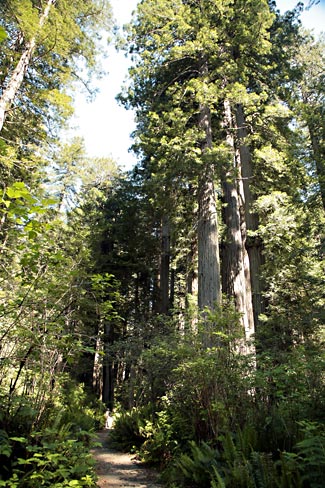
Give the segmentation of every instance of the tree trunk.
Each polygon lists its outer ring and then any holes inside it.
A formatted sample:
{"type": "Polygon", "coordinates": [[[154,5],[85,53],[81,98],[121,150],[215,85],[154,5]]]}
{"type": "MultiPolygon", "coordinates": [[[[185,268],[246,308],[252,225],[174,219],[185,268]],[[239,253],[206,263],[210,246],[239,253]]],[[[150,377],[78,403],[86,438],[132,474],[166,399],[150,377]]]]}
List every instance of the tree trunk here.
{"type": "MultiPolygon", "coordinates": [[[[199,181],[198,200],[198,304],[200,311],[206,307],[213,309],[217,303],[221,302],[220,265],[219,260],[218,228],[216,202],[214,183],[214,173],[211,163],[204,163],[199,181]]],[[[206,137],[202,147],[203,156],[212,146],[211,117],[209,107],[202,106],[200,110],[199,122],[199,126],[205,130],[206,137]]]]}
{"type": "Polygon", "coordinates": [[[169,298],[169,289],[170,261],[170,229],[169,220],[167,216],[163,216],[162,221],[161,249],[160,277],[160,297],[161,301],[160,306],[160,313],[164,314],[168,313],[170,307],[169,298]]]}
{"type": "Polygon", "coordinates": [[[186,269],[186,293],[189,295],[197,295],[198,291],[198,287],[197,264],[197,248],[196,250],[197,245],[196,241],[192,241],[190,245],[190,250],[187,256],[186,269]]]}
{"type": "Polygon", "coordinates": [[[96,347],[94,357],[93,365],[92,384],[92,388],[97,397],[100,398],[102,397],[102,388],[103,384],[102,380],[103,372],[101,357],[104,349],[102,337],[103,337],[103,325],[100,321],[98,328],[96,339],[96,347]]]}
{"type": "MultiPolygon", "coordinates": [[[[198,247],[198,308],[202,311],[206,308],[213,310],[217,305],[221,303],[221,287],[218,233],[218,226],[216,202],[214,182],[214,169],[213,165],[206,157],[207,153],[212,149],[212,134],[211,113],[208,105],[201,103],[199,109],[198,127],[203,131],[204,136],[201,144],[202,156],[202,168],[198,183],[198,237],[197,241],[198,247]]],[[[213,325],[210,321],[206,321],[204,311],[200,316],[205,322],[202,338],[202,343],[204,347],[210,347],[213,343],[213,325]]],[[[199,68],[202,84],[207,83],[208,75],[208,64],[206,58],[202,57],[199,68]]]]}
{"type": "MultiPolygon", "coordinates": [[[[249,258],[249,266],[252,291],[252,297],[254,316],[255,330],[258,330],[259,317],[265,310],[265,304],[263,296],[263,283],[261,277],[261,267],[263,263],[262,248],[262,242],[258,237],[249,235],[249,231],[255,232],[258,228],[259,223],[257,214],[252,211],[252,206],[255,200],[251,189],[251,185],[253,177],[253,170],[251,157],[249,148],[245,143],[247,132],[243,107],[240,103],[236,105],[236,128],[238,149],[237,150],[237,164],[239,176],[238,184],[240,200],[243,211],[241,213],[244,217],[242,221],[242,225],[243,239],[245,243],[249,258]]],[[[248,272],[248,268],[246,268],[246,275],[248,272]]]]}
{"type": "Polygon", "coordinates": [[[308,126],[314,158],[320,191],[320,193],[324,210],[325,210],[325,155],[322,154],[321,147],[319,139],[316,134],[317,130],[310,122],[308,126]]]}
{"type": "Polygon", "coordinates": [[[233,124],[230,103],[225,100],[225,117],[224,124],[227,130],[227,142],[232,151],[233,161],[223,172],[222,179],[223,192],[225,205],[223,209],[224,222],[227,230],[226,241],[224,245],[222,265],[222,278],[223,290],[226,295],[234,298],[236,311],[240,313],[242,330],[244,331],[244,340],[240,341],[239,346],[240,352],[245,353],[252,352],[249,342],[254,334],[254,320],[250,276],[250,271],[247,252],[242,231],[239,196],[236,181],[236,167],[235,146],[233,124]]]}
{"type": "Polygon", "coordinates": [[[109,323],[105,323],[104,348],[103,378],[102,400],[109,410],[113,410],[114,404],[114,362],[111,355],[110,347],[113,343],[114,339],[114,334],[113,325],[109,323]]]}
{"type": "Polygon", "coordinates": [[[16,67],[12,73],[6,87],[3,91],[2,95],[0,98],[0,133],[3,127],[6,113],[10,108],[20,88],[32,58],[33,53],[35,49],[37,41],[37,34],[42,28],[47,18],[48,18],[51,6],[57,1],[55,0],[48,0],[45,8],[39,20],[38,30],[34,37],[29,41],[28,41],[24,50],[16,67]]]}

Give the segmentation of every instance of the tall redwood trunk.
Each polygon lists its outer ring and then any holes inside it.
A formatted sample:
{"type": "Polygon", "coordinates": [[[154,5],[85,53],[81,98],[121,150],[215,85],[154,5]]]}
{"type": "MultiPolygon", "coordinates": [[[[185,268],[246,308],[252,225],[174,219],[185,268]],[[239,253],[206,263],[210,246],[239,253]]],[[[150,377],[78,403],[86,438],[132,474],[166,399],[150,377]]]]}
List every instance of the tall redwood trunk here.
{"type": "Polygon", "coordinates": [[[252,192],[251,187],[253,179],[253,169],[250,151],[245,141],[248,135],[243,107],[240,103],[236,105],[236,129],[238,149],[237,150],[237,164],[239,175],[239,193],[244,215],[242,230],[243,228],[244,239],[249,258],[249,264],[252,293],[255,329],[257,330],[259,321],[259,317],[265,310],[265,302],[263,296],[264,285],[261,276],[261,267],[263,263],[262,246],[262,242],[258,237],[249,235],[249,231],[256,232],[259,225],[258,215],[254,212],[252,208],[255,198],[252,192]]]}
{"type": "Polygon", "coordinates": [[[241,320],[241,326],[244,333],[244,340],[240,342],[239,347],[242,353],[246,353],[251,352],[251,348],[248,342],[254,333],[254,321],[249,262],[245,242],[244,234],[242,228],[244,224],[241,220],[239,195],[237,187],[237,174],[235,148],[233,125],[231,109],[229,101],[225,101],[224,124],[227,131],[227,142],[230,147],[233,160],[231,164],[223,170],[222,179],[223,194],[225,205],[223,209],[223,216],[227,231],[226,234],[226,241],[224,245],[222,265],[222,278],[223,290],[226,295],[234,298],[236,311],[240,312],[241,320]]]}
{"type": "MultiPolygon", "coordinates": [[[[212,147],[212,132],[211,113],[207,104],[201,103],[199,109],[198,125],[204,134],[201,145],[202,155],[202,168],[199,176],[198,187],[198,227],[197,232],[198,237],[197,241],[198,249],[198,307],[202,312],[205,308],[214,309],[216,305],[221,303],[221,285],[219,251],[219,238],[217,214],[216,200],[214,182],[214,169],[213,165],[206,157],[212,147]]],[[[210,347],[213,343],[213,325],[210,320],[205,322],[202,338],[202,343],[204,347],[210,347]]],[[[208,76],[208,64],[206,59],[202,57],[199,69],[202,83],[206,83],[208,76]]],[[[200,316],[205,320],[206,316],[204,313],[200,316]]]]}
{"type": "Polygon", "coordinates": [[[33,53],[37,44],[37,35],[42,28],[47,18],[48,18],[51,6],[55,4],[56,0],[48,0],[45,8],[39,19],[38,29],[36,34],[31,40],[27,42],[26,46],[15,69],[14,69],[0,98],[0,133],[3,127],[6,113],[10,108],[17,94],[24,79],[27,70],[31,61],[33,53]]]}
{"type": "MultiPolygon", "coordinates": [[[[209,163],[204,163],[199,180],[198,199],[198,307],[202,310],[206,307],[213,309],[216,304],[221,302],[220,265],[219,258],[218,228],[213,166],[209,163]]],[[[212,147],[211,115],[208,107],[204,106],[200,110],[199,123],[200,127],[204,129],[206,137],[202,147],[203,154],[212,147]]]]}

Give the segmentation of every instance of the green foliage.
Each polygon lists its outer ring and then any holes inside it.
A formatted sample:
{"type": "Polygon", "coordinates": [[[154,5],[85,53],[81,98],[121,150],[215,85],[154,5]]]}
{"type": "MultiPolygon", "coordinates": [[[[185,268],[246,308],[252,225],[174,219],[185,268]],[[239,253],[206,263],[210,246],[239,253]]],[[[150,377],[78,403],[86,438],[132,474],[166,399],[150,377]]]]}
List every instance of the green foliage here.
{"type": "Polygon", "coordinates": [[[288,488],[317,485],[323,473],[323,441],[321,425],[305,422],[306,418],[322,418],[324,395],[322,350],[310,342],[285,352],[282,357],[279,350],[276,355],[268,353],[258,355],[258,368],[254,368],[254,358],[242,357],[236,353],[236,335],[227,333],[236,329],[233,324],[237,319],[231,308],[207,315],[203,318],[210,321],[209,329],[214,334],[217,345],[209,349],[202,349],[200,324],[196,333],[186,328],[182,334],[163,337],[157,335],[150,349],[143,352],[139,359],[139,364],[150,371],[141,377],[142,391],[146,391],[146,380],[151,384],[152,378],[158,376],[159,387],[166,392],[151,405],[157,410],[153,416],[141,415],[141,409],[124,414],[118,431],[123,432],[125,447],[136,449],[142,459],[164,468],[164,478],[170,486],[216,487],[247,488],[288,488]],[[162,370],[169,380],[164,382],[159,376],[162,370]],[[312,470],[313,463],[318,464],[319,470],[312,470]],[[128,446],[126,441],[130,437],[134,439],[128,446]]]}
{"type": "Polygon", "coordinates": [[[190,442],[190,453],[182,454],[175,463],[169,474],[171,480],[183,486],[222,488],[226,487],[231,488],[297,488],[305,486],[318,488],[323,485],[324,467],[324,438],[321,427],[304,421],[301,425],[304,430],[304,439],[296,445],[295,452],[281,452],[278,461],[269,453],[255,451],[252,446],[242,446],[242,432],[236,440],[228,433],[219,439],[219,449],[213,448],[205,443],[198,444],[190,442]]]}
{"type": "Polygon", "coordinates": [[[74,380],[67,374],[58,375],[57,378],[59,384],[57,389],[55,398],[53,401],[53,412],[49,411],[49,421],[59,426],[69,425],[70,430],[74,433],[76,437],[88,442],[91,439],[89,433],[100,427],[103,422],[103,415],[105,407],[101,402],[86,392],[84,385],[78,383],[74,380]]]}
{"type": "Polygon", "coordinates": [[[11,438],[11,441],[15,443],[15,450],[21,454],[16,459],[12,460],[11,472],[8,478],[5,475],[5,480],[0,480],[0,486],[12,487],[12,488],[41,486],[54,487],[67,487],[71,486],[82,487],[95,487],[95,478],[93,468],[93,460],[88,450],[83,443],[74,438],[69,426],[62,426],[60,429],[56,424],[53,428],[47,428],[41,432],[34,432],[29,439],[11,438]]]}
{"type": "Polygon", "coordinates": [[[203,443],[198,446],[193,440],[190,444],[190,455],[185,454],[181,455],[179,459],[175,464],[175,468],[181,472],[184,482],[191,483],[191,486],[209,486],[211,478],[217,467],[217,460],[219,456],[218,452],[207,444],[203,443]]]}
{"type": "Polygon", "coordinates": [[[84,82],[87,86],[92,75],[101,73],[97,57],[101,51],[100,43],[102,27],[111,30],[111,13],[110,4],[105,0],[91,2],[79,0],[73,3],[65,1],[53,2],[45,22],[40,22],[47,2],[41,5],[31,0],[15,0],[8,2],[1,2],[0,13],[3,27],[7,33],[6,39],[2,37],[0,60],[3,67],[0,78],[0,86],[4,88],[11,81],[11,75],[21,56],[29,47],[30,41],[35,40],[35,47],[33,55],[33,69],[29,69],[21,88],[15,95],[15,117],[8,111],[3,131],[4,137],[12,141],[17,138],[28,143],[44,139],[47,130],[40,124],[51,125],[52,131],[59,128],[72,113],[71,95],[66,92],[75,79],[79,79],[79,73],[83,72],[84,82]]]}
{"type": "MultiPolygon", "coordinates": [[[[0,207],[1,267],[0,272],[0,487],[94,487],[93,467],[89,455],[93,429],[103,426],[103,410],[119,402],[123,407],[116,417],[111,443],[114,447],[137,452],[144,461],[161,466],[171,486],[226,488],[319,488],[324,480],[324,360],[322,327],[324,303],[323,277],[324,217],[322,211],[323,143],[322,126],[323,89],[316,64],[323,61],[322,46],[309,41],[316,63],[303,52],[292,58],[299,45],[294,13],[282,19],[268,1],[200,2],[142,0],[138,9],[138,17],[130,26],[129,48],[137,62],[131,72],[131,87],[123,102],[137,110],[136,148],[141,161],[132,173],[119,177],[111,160],[87,160],[80,138],[67,145],[56,144],[51,152],[31,145],[45,137],[44,121],[48,119],[58,128],[70,113],[66,89],[82,58],[91,70],[95,67],[100,27],[110,19],[107,1],[56,1],[37,44],[32,68],[16,99],[15,109],[7,115],[4,138],[0,140],[2,188],[0,207]],[[229,175],[234,187],[246,184],[249,209],[239,208],[240,253],[258,246],[264,264],[255,277],[264,282],[265,313],[259,316],[255,347],[250,345],[252,354],[241,355],[243,334],[237,299],[224,296],[222,306],[194,312],[197,247],[198,186],[206,163],[210,165],[219,194],[229,175]],[[211,151],[202,151],[203,130],[197,123],[203,104],[211,115],[211,151]],[[238,165],[243,151],[250,160],[252,175],[243,175],[238,165]],[[163,275],[169,292],[167,309],[162,315],[163,275]],[[230,102],[230,127],[225,127],[224,102],[230,102]],[[238,105],[243,107],[245,127],[237,127],[238,105]],[[227,131],[233,133],[233,148],[228,143],[227,131]],[[87,392],[103,397],[106,407],[87,392]],[[251,216],[256,217],[256,228],[247,224],[251,216]],[[166,221],[170,227],[168,237],[162,233],[166,221]],[[40,173],[45,164],[54,172],[40,173]]],[[[0,30],[0,88],[5,85],[28,40],[35,36],[40,15],[39,4],[31,0],[0,2],[3,26],[0,30]]],[[[218,202],[220,209],[231,202],[218,202]]],[[[240,259],[233,261],[234,273],[240,259]]]]}
{"type": "Polygon", "coordinates": [[[5,30],[1,25],[0,27],[0,43],[4,41],[6,39],[7,35],[6,31],[5,30]]]}
{"type": "Polygon", "coordinates": [[[56,389],[57,394],[51,403],[45,405],[46,412],[42,417],[42,422],[37,421],[38,412],[32,409],[27,400],[24,409],[21,399],[15,398],[20,408],[17,412],[13,410],[12,414],[13,418],[3,418],[5,429],[0,431],[0,435],[2,439],[0,457],[4,462],[0,470],[0,486],[24,487],[45,486],[66,487],[70,486],[85,487],[95,487],[94,463],[89,450],[93,443],[93,432],[97,422],[102,416],[104,407],[98,402],[92,401],[85,393],[82,387],[75,384],[66,375],[62,378],[56,377],[60,387],[56,389]],[[40,430],[34,429],[37,424],[40,430]]]}
{"type": "Polygon", "coordinates": [[[325,465],[325,435],[324,426],[314,422],[302,421],[298,423],[304,438],[295,445],[298,458],[299,467],[301,474],[302,481],[308,484],[311,488],[320,488],[324,485],[325,465]]]}
{"type": "Polygon", "coordinates": [[[175,455],[179,446],[179,442],[174,431],[174,420],[170,416],[169,410],[162,410],[155,414],[154,420],[147,420],[144,427],[140,432],[146,437],[140,448],[139,453],[140,458],[147,463],[156,465],[160,467],[160,469],[165,468],[175,455]]]}
{"type": "Polygon", "coordinates": [[[152,414],[152,406],[148,405],[147,407],[138,408],[134,408],[130,411],[121,411],[115,415],[114,425],[114,429],[110,436],[109,443],[115,448],[128,452],[134,451],[140,447],[145,440],[145,428],[146,422],[152,414]]]}

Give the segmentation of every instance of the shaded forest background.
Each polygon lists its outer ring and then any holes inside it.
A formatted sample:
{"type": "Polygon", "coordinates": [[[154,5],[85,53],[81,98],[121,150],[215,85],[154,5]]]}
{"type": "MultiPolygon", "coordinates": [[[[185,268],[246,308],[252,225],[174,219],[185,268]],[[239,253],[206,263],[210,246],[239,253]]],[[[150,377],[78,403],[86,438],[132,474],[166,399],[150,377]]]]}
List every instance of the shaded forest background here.
{"type": "Polygon", "coordinates": [[[102,0],[4,0],[0,5],[0,160],[1,182],[0,223],[0,487],[95,487],[96,479],[89,451],[94,431],[104,426],[105,409],[115,411],[115,428],[110,441],[119,448],[136,452],[142,460],[159,466],[165,484],[171,487],[282,487],[322,487],[325,472],[324,385],[324,227],[325,196],[324,37],[316,38],[300,26],[299,13],[316,2],[303,3],[281,16],[273,0],[142,0],[124,35],[115,33],[109,2],[102,0]],[[102,36],[111,38],[132,57],[129,81],[118,96],[121,104],[137,113],[133,147],[139,163],[130,172],[122,172],[110,158],[88,158],[81,137],[62,143],[61,135],[73,112],[73,91],[80,82],[90,90],[93,78],[101,75],[102,36]]]}

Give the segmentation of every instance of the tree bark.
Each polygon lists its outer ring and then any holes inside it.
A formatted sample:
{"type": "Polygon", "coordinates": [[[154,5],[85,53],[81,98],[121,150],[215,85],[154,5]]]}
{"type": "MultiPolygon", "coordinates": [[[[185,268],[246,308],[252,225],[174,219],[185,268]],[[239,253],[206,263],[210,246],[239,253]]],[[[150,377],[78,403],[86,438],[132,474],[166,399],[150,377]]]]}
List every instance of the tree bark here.
{"type": "Polygon", "coordinates": [[[115,384],[114,369],[114,363],[113,359],[111,355],[110,347],[114,341],[114,330],[113,325],[109,323],[105,323],[104,328],[105,328],[104,343],[104,352],[103,375],[103,379],[102,402],[106,405],[108,409],[113,410],[114,404],[114,388],[115,384]]]}
{"type": "Polygon", "coordinates": [[[163,314],[167,314],[169,310],[170,306],[169,294],[170,260],[170,229],[169,220],[167,216],[163,216],[162,220],[161,237],[161,252],[160,275],[160,297],[161,301],[160,306],[160,312],[163,314]]]}
{"type": "Polygon", "coordinates": [[[240,313],[241,319],[241,326],[244,333],[244,340],[239,341],[239,348],[241,353],[248,353],[252,352],[249,342],[254,334],[254,321],[249,263],[247,251],[245,247],[245,233],[242,232],[243,225],[240,213],[240,204],[236,181],[237,170],[236,165],[235,144],[231,109],[229,101],[224,102],[225,111],[224,122],[227,132],[226,140],[232,151],[233,161],[228,167],[223,170],[222,179],[223,192],[225,205],[223,209],[224,222],[227,230],[226,240],[224,247],[222,265],[222,278],[223,290],[226,295],[234,298],[236,311],[240,313]]]}
{"type": "MultiPolygon", "coordinates": [[[[197,241],[198,249],[198,307],[201,312],[201,317],[205,323],[202,332],[202,343],[205,348],[213,346],[213,324],[207,320],[203,309],[215,309],[217,305],[221,303],[221,284],[219,250],[219,238],[217,214],[216,200],[214,182],[214,166],[206,156],[212,148],[212,132],[211,113],[207,103],[200,103],[199,110],[198,125],[204,135],[201,143],[202,159],[202,169],[199,176],[198,187],[198,226],[197,233],[198,237],[197,241]]],[[[203,85],[208,82],[208,66],[207,59],[203,56],[200,61],[199,70],[200,75],[203,85]]]]}
{"type": "Polygon", "coordinates": [[[0,132],[1,132],[4,124],[6,113],[10,108],[21,86],[30,63],[37,44],[37,34],[42,28],[47,18],[48,18],[51,6],[55,4],[56,0],[48,0],[44,11],[40,17],[37,32],[33,38],[29,41],[28,41],[24,50],[16,67],[13,71],[3,92],[0,98],[0,132]]]}
{"type": "MultiPolygon", "coordinates": [[[[256,232],[259,226],[258,215],[251,209],[255,200],[251,189],[251,185],[253,180],[253,169],[250,151],[245,141],[248,135],[243,107],[240,103],[236,105],[236,124],[237,146],[237,164],[239,176],[238,183],[240,202],[243,210],[241,213],[244,217],[242,220],[242,227],[243,237],[249,257],[249,263],[250,277],[252,292],[252,297],[254,316],[255,330],[258,330],[259,317],[265,310],[265,302],[263,296],[263,292],[264,286],[261,277],[261,267],[263,263],[262,248],[262,243],[258,236],[250,236],[248,231],[256,232]]],[[[248,267],[245,272],[248,273],[248,267]]]]}
{"type": "MultiPolygon", "coordinates": [[[[214,183],[214,172],[211,163],[204,163],[199,180],[198,201],[198,304],[200,311],[206,307],[213,309],[217,303],[221,303],[220,263],[219,258],[218,228],[216,202],[214,183]]],[[[205,140],[202,146],[202,154],[206,153],[212,146],[211,116],[209,108],[203,105],[200,109],[199,122],[199,126],[205,130],[205,140]]]]}
{"type": "Polygon", "coordinates": [[[311,142],[316,168],[317,175],[319,186],[321,198],[324,210],[325,210],[325,155],[321,150],[321,145],[318,137],[316,128],[309,122],[308,126],[311,142]]]}

